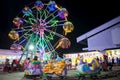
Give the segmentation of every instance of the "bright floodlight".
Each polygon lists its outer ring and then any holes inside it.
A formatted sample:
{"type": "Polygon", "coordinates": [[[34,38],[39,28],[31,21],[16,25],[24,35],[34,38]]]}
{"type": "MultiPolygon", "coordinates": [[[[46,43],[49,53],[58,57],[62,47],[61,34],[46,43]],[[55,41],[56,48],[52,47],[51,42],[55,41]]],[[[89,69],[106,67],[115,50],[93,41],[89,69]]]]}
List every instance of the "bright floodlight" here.
{"type": "Polygon", "coordinates": [[[33,44],[32,46],[31,44],[29,47],[30,50],[33,50],[34,48],[33,44]]]}

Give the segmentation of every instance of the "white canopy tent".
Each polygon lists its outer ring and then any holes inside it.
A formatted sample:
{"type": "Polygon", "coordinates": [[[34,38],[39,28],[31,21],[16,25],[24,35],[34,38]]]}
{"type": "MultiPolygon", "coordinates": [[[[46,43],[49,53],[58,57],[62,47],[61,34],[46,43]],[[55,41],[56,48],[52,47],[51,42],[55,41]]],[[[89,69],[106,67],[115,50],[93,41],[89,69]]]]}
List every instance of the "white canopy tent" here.
{"type": "Polygon", "coordinates": [[[0,63],[4,62],[6,58],[10,59],[10,63],[13,59],[19,59],[22,53],[22,51],[16,51],[4,49],[0,49],[0,63]]]}
{"type": "Polygon", "coordinates": [[[22,54],[22,51],[16,51],[4,49],[0,49],[0,55],[11,55],[16,56],[14,55],[18,56],[22,54]]]}

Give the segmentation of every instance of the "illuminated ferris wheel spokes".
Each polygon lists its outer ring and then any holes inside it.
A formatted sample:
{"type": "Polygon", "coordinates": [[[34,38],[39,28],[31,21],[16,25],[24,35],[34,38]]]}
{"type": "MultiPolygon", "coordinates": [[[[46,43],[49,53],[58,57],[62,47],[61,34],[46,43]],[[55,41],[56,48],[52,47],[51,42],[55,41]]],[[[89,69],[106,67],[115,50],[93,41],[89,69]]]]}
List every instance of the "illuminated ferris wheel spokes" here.
{"type": "MultiPolygon", "coordinates": [[[[10,30],[9,37],[14,40],[14,44],[17,45],[21,45],[24,49],[25,50],[29,50],[29,46],[31,45],[35,45],[34,46],[33,52],[37,51],[41,53],[42,56],[47,56],[46,52],[47,53],[49,53],[49,55],[52,55],[52,53],[57,53],[56,50],[56,49],[60,47],[63,48],[69,48],[70,44],[70,43],[69,39],[65,37],[67,34],[68,33],[72,32],[74,28],[73,24],[67,19],[68,15],[68,10],[67,12],[66,8],[58,7],[58,5],[54,2],[56,1],[50,1],[50,2],[46,4],[39,0],[37,0],[31,8],[27,6],[24,7],[21,12],[22,17],[18,17],[18,16],[13,19],[13,24],[18,28],[13,28],[11,32],[10,30]],[[60,28],[64,28],[63,29],[65,33],[65,34],[61,34],[60,32],[62,31],[56,31],[60,28]],[[54,41],[56,36],[59,37],[56,39],[60,38],[60,40],[56,41],[54,41]],[[53,41],[54,43],[51,42],[53,41]],[[54,45],[56,46],[53,46],[54,45]]],[[[14,49],[13,47],[12,49],[14,49]]]]}

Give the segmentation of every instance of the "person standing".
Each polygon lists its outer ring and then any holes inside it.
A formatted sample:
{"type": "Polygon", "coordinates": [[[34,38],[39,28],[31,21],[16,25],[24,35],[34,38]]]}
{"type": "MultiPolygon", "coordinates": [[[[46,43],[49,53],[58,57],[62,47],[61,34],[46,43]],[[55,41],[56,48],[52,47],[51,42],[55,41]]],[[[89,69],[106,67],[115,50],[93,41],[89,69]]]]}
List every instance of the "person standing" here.
{"type": "Polygon", "coordinates": [[[12,62],[11,67],[12,71],[17,71],[17,64],[15,60],[15,58],[12,62]]]}
{"type": "Polygon", "coordinates": [[[24,61],[24,70],[29,66],[30,62],[30,58],[26,58],[28,59],[24,61]]]}
{"type": "Polygon", "coordinates": [[[116,63],[115,62],[115,60],[113,56],[112,58],[112,64],[116,63]]]}
{"type": "Polygon", "coordinates": [[[68,69],[70,70],[72,67],[72,63],[71,58],[68,62],[68,69]]]}
{"type": "Polygon", "coordinates": [[[6,59],[4,69],[4,71],[10,72],[11,68],[11,66],[9,60],[10,59],[6,59]]]}

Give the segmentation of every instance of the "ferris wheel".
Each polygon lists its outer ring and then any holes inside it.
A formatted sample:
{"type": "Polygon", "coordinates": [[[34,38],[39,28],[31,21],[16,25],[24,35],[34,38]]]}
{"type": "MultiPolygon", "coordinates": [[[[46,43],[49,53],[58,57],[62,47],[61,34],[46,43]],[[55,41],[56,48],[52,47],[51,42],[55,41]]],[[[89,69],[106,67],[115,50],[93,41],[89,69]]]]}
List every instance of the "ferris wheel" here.
{"type": "MultiPolygon", "coordinates": [[[[68,13],[67,9],[57,5],[55,1],[43,2],[41,0],[37,0],[37,1],[29,5],[24,7],[21,11],[13,20],[14,28],[9,32],[8,36],[13,40],[13,44],[11,45],[10,49],[17,51],[21,50],[22,49],[23,51],[32,51],[32,55],[33,54],[37,52],[38,52],[40,57],[45,60],[50,60],[52,55],[55,54],[56,54],[56,49],[61,48],[69,48],[71,43],[70,44],[70,40],[65,36],[69,33],[73,31],[74,27],[72,23],[73,22],[68,21],[67,16],[68,18],[68,13]],[[57,41],[53,41],[56,39],[58,39],[57,41]],[[61,29],[63,29],[62,31],[61,33],[61,29]],[[59,38],[56,38],[57,37],[59,38]]],[[[25,53],[28,57],[29,53],[28,52],[26,53],[25,53]]]]}

